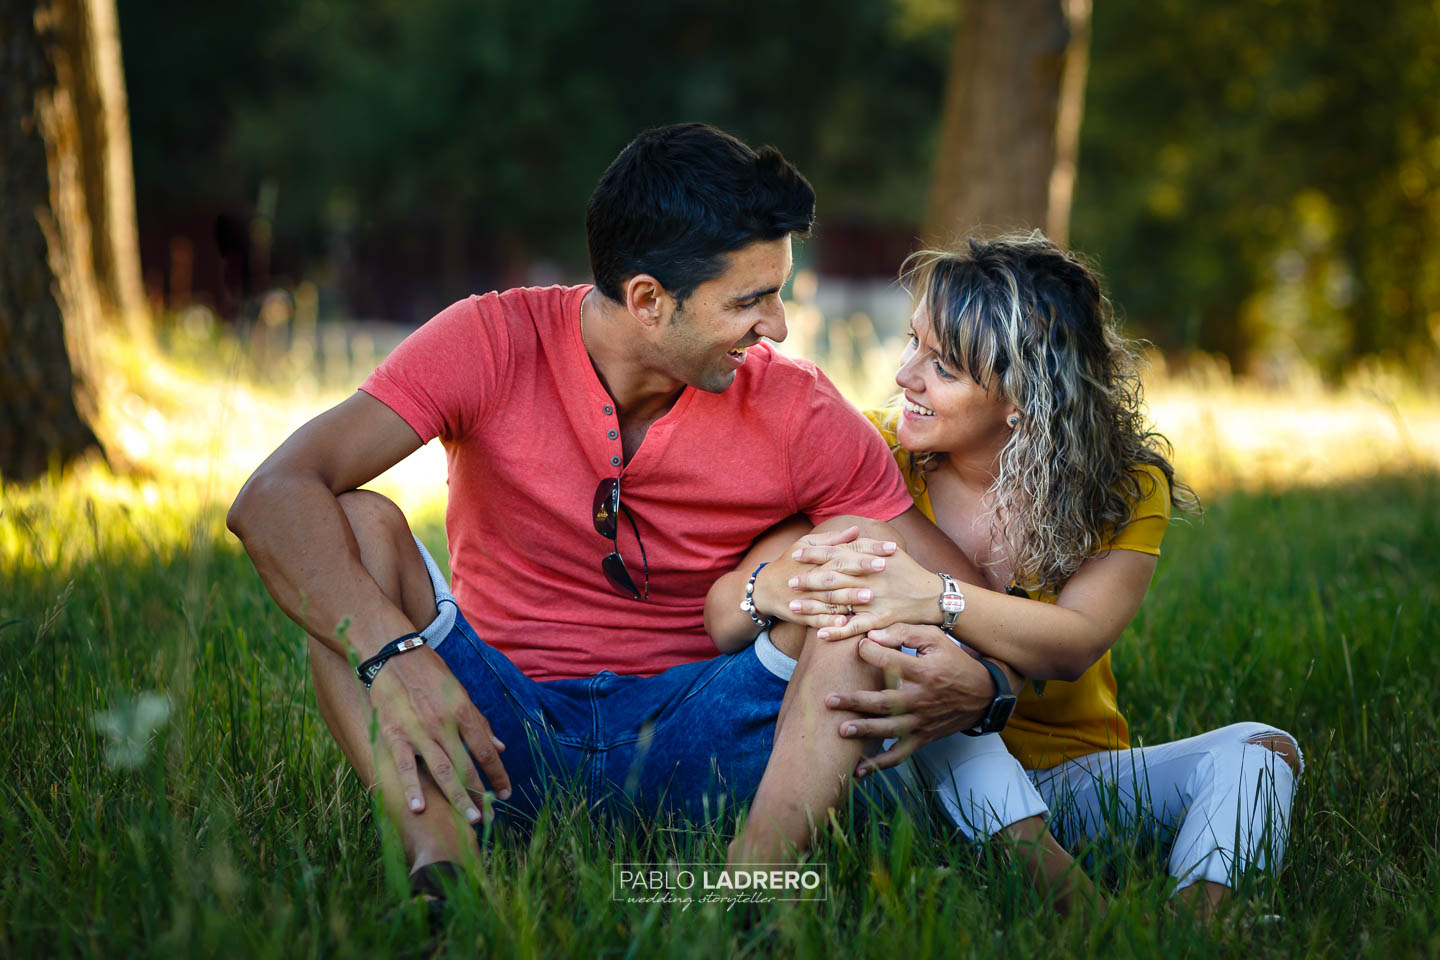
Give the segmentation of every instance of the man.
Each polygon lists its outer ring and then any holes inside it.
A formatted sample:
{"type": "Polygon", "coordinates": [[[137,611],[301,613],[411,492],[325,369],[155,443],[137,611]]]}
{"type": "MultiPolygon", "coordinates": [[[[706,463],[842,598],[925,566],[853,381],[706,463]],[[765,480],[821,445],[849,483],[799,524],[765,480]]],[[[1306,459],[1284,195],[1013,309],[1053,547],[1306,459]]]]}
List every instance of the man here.
{"type": "MultiPolygon", "coordinates": [[[[792,268],[791,236],[809,231],[815,201],[809,184],[775,149],[755,151],[711,126],[683,124],[645,132],[606,171],[586,208],[594,287],[513,290],[457,302],[408,338],[351,397],[298,430],[250,477],[227,517],[273,597],[309,633],[316,697],[328,726],[359,775],[382,794],[415,869],[460,859],[476,840],[454,815],[476,824],[486,784],[516,812],[533,809],[556,772],[598,796],[626,793],[642,805],[697,810],[721,789],[745,797],[759,780],[786,685],[748,650],[717,658],[701,621],[706,590],[769,528],[795,514],[845,527],[844,514],[878,518],[930,568],[970,572],[964,557],[917,512],[882,439],[811,365],[785,358],[761,342],[787,334],[780,292],[792,268]],[[447,448],[453,596],[393,503],[357,488],[438,435],[447,448]],[[346,661],[350,646],[361,660],[368,691],[346,661]],[[372,707],[379,735],[371,751],[372,707]]],[[[818,644],[801,669],[842,691],[874,679],[849,646],[818,644]]],[[[799,568],[784,560],[763,571],[769,591],[799,568]]],[[[817,701],[801,705],[815,723],[827,713],[817,701]]],[[[857,715],[831,712],[826,724],[857,715]]]]}

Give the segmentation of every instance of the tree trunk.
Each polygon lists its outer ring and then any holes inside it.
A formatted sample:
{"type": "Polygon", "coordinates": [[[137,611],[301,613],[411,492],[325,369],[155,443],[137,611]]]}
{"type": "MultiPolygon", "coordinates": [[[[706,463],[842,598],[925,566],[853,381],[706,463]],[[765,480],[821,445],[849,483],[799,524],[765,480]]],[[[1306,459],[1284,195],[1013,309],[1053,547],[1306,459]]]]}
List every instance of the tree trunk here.
{"type": "Polygon", "coordinates": [[[0,407],[0,478],[28,481],[98,445],[95,432],[100,368],[95,342],[102,323],[122,323],[130,335],[148,336],[138,260],[128,126],[113,0],[61,0],[40,6],[23,0],[0,0],[0,54],[4,59],[4,107],[0,128],[0,184],[5,202],[0,209],[0,407]]]}
{"type": "Polygon", "coordinates": [[[967,234],[1041,228],[1060,244],[1066,242],[1088,59],[1090,0],[962,0],[945,99],[925,236],[928,243],[951,244],[967,234]]]}
{"type": "Polygon", "coordinates": [[[65,37],[75,69],[76,117],[82,138],[79,156],[84,169],[85,204],[91,221],[92,252],[102,317],[123,323],[128,334],[148,337],[149,331],[140,261],[128,109],[115,0],[68,0],[66,15],[76,26],[65,37]]]}

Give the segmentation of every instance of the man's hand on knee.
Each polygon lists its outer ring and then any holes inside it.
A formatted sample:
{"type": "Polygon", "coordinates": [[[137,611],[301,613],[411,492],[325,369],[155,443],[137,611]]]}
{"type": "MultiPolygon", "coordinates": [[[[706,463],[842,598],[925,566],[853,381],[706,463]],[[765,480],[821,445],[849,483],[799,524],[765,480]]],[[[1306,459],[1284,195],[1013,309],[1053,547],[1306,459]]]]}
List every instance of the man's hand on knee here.
{"type": "Polygon", "coordinates": [[[390,752],[411,812],[419,813],[426,809],[417,756],[452,806],[473,825],[483,817],[473,796],[485,793],[480,773],[502,800],[508,798],[512,787],[499,755],[504,746],[439,655],[426,646],[391,659],[376,677],[370,689],[370,701],[376,712],[378,728],[376,747],[390,752]]]}

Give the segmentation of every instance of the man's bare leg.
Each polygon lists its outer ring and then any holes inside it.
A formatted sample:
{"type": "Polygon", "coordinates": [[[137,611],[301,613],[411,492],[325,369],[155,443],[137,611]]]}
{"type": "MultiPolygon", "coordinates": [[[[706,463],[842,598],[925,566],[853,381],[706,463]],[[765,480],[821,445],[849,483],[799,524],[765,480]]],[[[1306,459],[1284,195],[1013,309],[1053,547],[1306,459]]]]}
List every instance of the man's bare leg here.
{"type": "Polygon", "coordinates": [[[819,640],[814,630],[787,624],[777,626],[771,636],[779,648],[799,661],[782,702],[772,753],[741,835],[730,845],[730,864],[786,862],[808,849],[813,825],[823,820],[828,810],[838,805],[849,786],[856,765],[867,746],[864,742],[839,737],[840,722],[860,715],[826,708],[823,697],[836,690],[877,689],[885,682],[880,671],[861,660],[856,651],[857,640],[833,642],[819,640]]]}
{"type": "MultiPolygon", "coordinates": [[[[859,659],[852,641],[833,643],[818,640],[815,631],[784,623],[771,632],[776,646],[799,661],[782,703],[773,751],[744,829],[730,848],[730,864],[787,862],[808,849],[815,824],[844,797],[854,768],[867,745],[839,737],[837,731],[846,714],[823,706],[823,697],[832,690],[875,689],[885,681],[879,671],[859,659]],[[844,648],[844,657],[828,653],[836,648],[844,648]]],[[[1038,815],[1012,824],[1001,832],[1037,889],[1053,898],[1058,911],[1066,916],[1078,910],[1100,914],[1105,907],[1093,883],[1055,839],[1038,815]]]]}
{"type": "MultiPolygon", "coordinates": [[[[879,744],[839,737],[842,721],[860,718],[861,714],[828,708],[823,701],[829,692],[883,688],[885,679],[881,671],[862,660],[857,653],[859,638],[837,642],[819,640],[815,630],[789,623],[777,623],[770,632],[771,642],[797,662],[778,713],[774,746],[742,832],[729,846],[729,864],[787,862],[809,848],[813,826],[841,801],[850,785],[856,764],[864,753],[873,752],[879,744]]],[[[861,537],[895,542],[904,550],[904,540],[888,524],[863,518],[839,517],[817,526],[816,532],[858,526],[861,537]]]]}
{"type": "MultiPolygon", "coordinates": [[[[370,743],[372,709],[364,690],[347,661],[312,636],[310,643],[310,660],[318,705],[326,724],[357,774],[371,791],[380,791],[385,811],[400,833],[412,871],[434,861],[460,861],[479,852],[475,835],[421,765],[420,778],[425,801],[423,812],[414,813],[405,806],[405,794],[388,751],[370,743]]],[[[402,512],[392,501],[370,491],[354,491],[338,497],[351,531],[351,548],[380,588],[407,615],[417,632],[436,617],[433,586],[402,512]]]]}

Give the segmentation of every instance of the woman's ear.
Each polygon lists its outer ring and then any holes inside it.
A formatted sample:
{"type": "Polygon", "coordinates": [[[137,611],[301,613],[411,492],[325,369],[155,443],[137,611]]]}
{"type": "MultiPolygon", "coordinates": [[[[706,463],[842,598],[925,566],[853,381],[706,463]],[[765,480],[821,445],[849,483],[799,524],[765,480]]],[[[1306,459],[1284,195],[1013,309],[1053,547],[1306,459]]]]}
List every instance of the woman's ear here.
{"type": "Polygon", "coordinates": [[[637,274],[627,281],[624,289],[626,306],[629,313],[644,325],[650,327],[659,325],[666,317],[673,301],[663,285],[655,278],[648,274],[637,274]]]}

